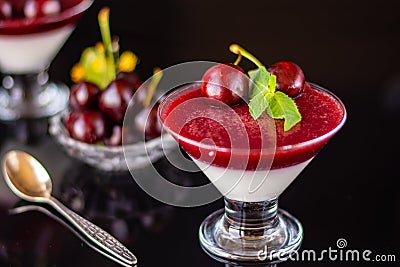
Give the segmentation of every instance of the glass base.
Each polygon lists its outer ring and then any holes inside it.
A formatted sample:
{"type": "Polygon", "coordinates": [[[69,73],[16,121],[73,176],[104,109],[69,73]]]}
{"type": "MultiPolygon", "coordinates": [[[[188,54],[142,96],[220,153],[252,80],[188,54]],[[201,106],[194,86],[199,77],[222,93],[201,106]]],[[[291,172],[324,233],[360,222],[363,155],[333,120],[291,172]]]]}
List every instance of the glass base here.
{"type": "Polygon", "coordinates": [[[59,83],[48,82],[48,77],[47,73],[40,73],[42,74],[22,75],[7,75],[3,77],[0,87],[0,120],[7,121],[22,119],[32,119],[49,117],[58,113],[67,107],[69,96],[69,90],[66,85],[59,83]]]}
{"type": "Polygon", "coordinates": [[[225,263],[239,262],[257,264],[272,264],[282,262],[288,259],[291,253],[295,251],[300,247],[303,237],[303,229],[299,221],[291,215],[285,211],[277,208],[277,201],[271,205],[270,202],[248,203],[226,200],[226,208],[215,212],[207,217],[201,225],[199,232],[200,243],[205,252],[215,259],[225,263]],[[236,214],[236,218],[232,214],[236,214]]]}

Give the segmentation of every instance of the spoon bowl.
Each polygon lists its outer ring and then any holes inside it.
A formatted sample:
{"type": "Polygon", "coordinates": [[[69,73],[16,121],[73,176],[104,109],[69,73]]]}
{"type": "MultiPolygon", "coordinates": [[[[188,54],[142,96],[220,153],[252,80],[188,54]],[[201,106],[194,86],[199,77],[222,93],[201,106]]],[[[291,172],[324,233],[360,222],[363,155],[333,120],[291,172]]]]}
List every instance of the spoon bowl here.
{"type": "Polygon", "coordinates": [[[43,202],[43,198],[50,198],[52,190],[52,182],[50,177],[43,165],[30,155],[21,151],[10,151],[5,155],[3,164],[4,170],[4,176],[7,183],[14,193],[15,193],[20,197],[25,200],[33,202],[43,202]]]}

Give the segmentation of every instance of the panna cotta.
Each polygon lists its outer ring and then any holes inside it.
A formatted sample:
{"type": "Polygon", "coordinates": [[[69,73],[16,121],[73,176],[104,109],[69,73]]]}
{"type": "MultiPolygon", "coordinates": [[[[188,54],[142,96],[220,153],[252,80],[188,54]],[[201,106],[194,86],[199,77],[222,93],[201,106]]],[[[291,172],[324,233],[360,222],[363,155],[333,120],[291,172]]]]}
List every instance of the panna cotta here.
{"type": "MultiPolygon", "coordinates": [[[[0,20],[0,68],[3,73],[10,74],[26,74],[37,73],[45,70],[73,31],[78,20],[86,9],[92,4],[93,0],[74,0],[70,1],[62,0],[59,3],[61,9],[56,13],[47,15],[43,14],[32,16],[32,5],[29,7],[28,14],[20,15],[21,12],[14,11],[17,15],[0,20]]],[[[9,1],[15,10],[19,6],[21,1],[9,1]]],[[[51,0],[55,3],[58,3],[58,0],[51,0]]]]}
{"type": "Polygon", "coordinates": [[[63,45],[65,41],[73,31],[74,26],[68,25],[61,28],[48,31],[23,35],[0,35],[0,67],[3,72],[16,74],[37,73],[47,68],[49,64],[63,45]]]}
{"type": "Polygon", "coordinates": [[[283,121],[271,119],[266,113],[255,121],[251,116],[246,102],[230,107],[222,107],[214,105],[202,96],[199,85],[193,84],[177,90],[167,97],[160,112],[160,116],[165,126],[194,161],[221,193],[229,199],[246,202],[259,202],[277,198],[308,164],[318,152],[341,127],[345,120],[345,112],[340,101],[326,90],[307,82],[302,96],[294,100],[302,116],[301,122],[288,131],[284,131],[283,121]]]}
{"type": "Polygon", "coordinates": [[[311,159],[301,163],[292,166],[270,170],[246,171],[234,169],[230,169],[214,166],[204,162],[192,158],[196,164],[210,180],[223,196],[229,199],[247,202],[259,202],[276,198],[281,194],[309,163],[311,159]]]}

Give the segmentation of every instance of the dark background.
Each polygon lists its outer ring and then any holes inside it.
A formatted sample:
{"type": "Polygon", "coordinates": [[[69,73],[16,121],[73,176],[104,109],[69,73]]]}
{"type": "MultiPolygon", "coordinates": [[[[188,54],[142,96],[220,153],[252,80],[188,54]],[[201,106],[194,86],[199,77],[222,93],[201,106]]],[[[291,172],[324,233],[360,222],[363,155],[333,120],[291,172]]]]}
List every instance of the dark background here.
{"type": "MultiPolygon", "coordinates": [[[[283,60],[293,61],[302,67],[307,79],[334,91],[345,103],[348,113],[348,120],[345,126],[281,197],[281,206],[299,218],[306,230],[302,248],[319,250],[336,247],[336,239],[345,238],[350,249],[370,249],[376,254],[396,254],[398,264],[400,257],[398,242],[400,235],[400,197],[398,192],[399,166],[400,78],[400,2],[395,0],[377,1],[337,1],[331,0],[281,1],[183,1],[96,1],[50,67],[51,78],[70,84],[69,69],[77,62],[84,47],[91,46],[100,40],[96,16],[102,6],[110,5],[112,34],[120,36],[122,50],[131,49],[142,59],[137,69],[144,79],[148,78],[154,66],[165,67],[188,61],[203,60],[231,62],[236,58],[228,50],[229,44],[236,42],[245,47],[267,65],[283,60]]],[[[103,258],[93,253],[65,229],[41,214],[12,217],[3,212],[0,222],[0,266],[33,266],[82,266],[90,262],[98,262],[99,266],[113,266],[111,262],[102,262],[103,258]],[[32,241],[44,231],[49,239],[42,246],[43,251],[26,253],[36,241],[32,241]],[[27,221],[30,225],[37,225],[37,231],[26,226],[27,221]],[[74,252],[77,256],[64,252],[67,248],[74,252]],[[47,227],[53,231],[50,235],[47,227]]],[[[137,237],[126,240],[145,266],[222,266],[205,255],[198,245],[197,230],[203,218],[212,211],[222,206],[221,200],[203,207],[187,209],[166,207],[137,190],[137,195],[152,207],[162,206],[170,216],[160,231],[132,230],[137,237]]],[[[85,190],[93,203],[100,203],[109,197],[108,190],[127,190],[121,177],[115,185],[115,179],[100,174],[84,166],[64,168],[63,173],[55,168],[51,166],[54,176],[85,190]]],[[[27,148],[40,156],[45,164],[54,163],[57,157],[67,165],[77,166],[47,138],[32,145],[24,134],[12,134],[11,142],[4,137],[0,143],[3,152],[13,146],[27,148]]],[[[92,204],[94,208],[76,209],[111,232],[113,223],[93,211],[106,210],[102,204],[92,204]]],[[[26,124],[2,125],[3,134],[27,129],[26,124]]],[[[368,263],[334,262],[324,261],[325,266],[363,266],[368,263]]],[[[322,263],[303,263],[287,262],[282,266],[298,266],[302,264],[317,266],[322,263]]],[[[395,264],[373,262],[371,266],[395,264]]],[[[9,202],[0,205],[5,212],[9,202]]],[[[244,63],[243,68],[249,68],[252,64],[244,63]]],[[[135,229],[133,222],[129,229],[135,229]]]]}

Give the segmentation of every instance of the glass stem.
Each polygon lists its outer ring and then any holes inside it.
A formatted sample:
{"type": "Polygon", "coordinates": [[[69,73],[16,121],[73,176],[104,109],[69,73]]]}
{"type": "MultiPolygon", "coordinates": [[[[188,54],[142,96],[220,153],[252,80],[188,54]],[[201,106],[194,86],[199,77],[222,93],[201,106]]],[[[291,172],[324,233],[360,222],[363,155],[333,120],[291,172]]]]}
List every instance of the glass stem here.
{"type": "Polygon", "coordinates": [[[25,74],[9,75],[5,75],[2,79],[2,84],[4,88],[8,89],[9,93],[12,98],[17,98],[25,100],[25,104],[30,103],[34,103],[34,100],[36,100],[43,89],[43,87],[48,81],[48,75],[46,71],[36,74],[25,74]]]}
{"type": "Polygon", "coordinates": [[[37,75],[19,75],[17,76],[16,77],[16,82],[20,82],[20,87],[24,89],[23,91],[24,93],[24,97],[28,102],[35,98],[40,91],[39,86],[37,86],[37,75]]]}
{"type": "Polygon", "coordinates": [[[0,78],[0,120],[10,121],[22,118],[43,118],[51,116],[63,110],[67,105],[69,95],[69,91],[67,87],[60,83],[55,83],[49,82],[49,76],[47,70],[44,70],[38,73],[16,74],[3,74],[0,78]]]}
{"type": "Polygon", "coordinates": [[[242,202],[225,198],[225,213],[223,223],[225,230],[237,237],[256,238],[267,234],[268,230],[276,228],[279,222],[277,215],[278,207],[278,198],[267,201],[259,202],[242,202]]]}

